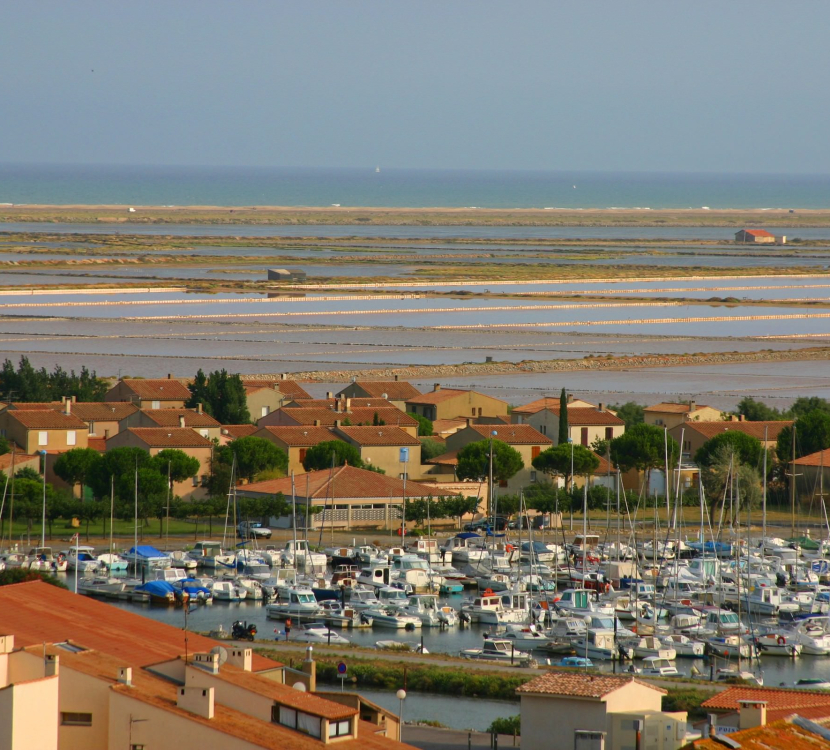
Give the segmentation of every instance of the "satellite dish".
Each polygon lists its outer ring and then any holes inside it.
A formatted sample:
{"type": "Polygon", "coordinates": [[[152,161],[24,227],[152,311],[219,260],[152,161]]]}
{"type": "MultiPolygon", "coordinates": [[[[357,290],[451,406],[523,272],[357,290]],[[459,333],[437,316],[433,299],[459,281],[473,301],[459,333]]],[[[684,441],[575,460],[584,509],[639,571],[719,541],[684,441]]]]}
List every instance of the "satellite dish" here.
{"type": "Polygon", "coordinates": [[[217,645],[211,649],[210,653],[218,654],[219,657],[218,662],[219,666],[223,665],[228,659],[228,654],[227,649],[220,645],[217,645]]]}
{"type": "Polygon", "coordinates": [[[299,692],[304,692],[307,690],[306,685],[302,682],[295,682],[292,687],[296,690],[301,691],[299,692]]]}

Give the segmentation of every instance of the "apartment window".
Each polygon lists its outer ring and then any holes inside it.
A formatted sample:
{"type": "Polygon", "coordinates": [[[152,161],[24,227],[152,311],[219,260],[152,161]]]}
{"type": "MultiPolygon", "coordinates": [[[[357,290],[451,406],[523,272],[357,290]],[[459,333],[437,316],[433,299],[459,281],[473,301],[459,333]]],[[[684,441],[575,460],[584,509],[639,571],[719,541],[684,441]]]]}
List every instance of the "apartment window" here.
{"type": "Polygon", "coordinates": [[[153,409],[157,409],[161,408],[160,401],[154,399],[151,403],[151,408],[153,409]]]}
{"type": "Polygon", "coordinates": [[[541,451],[541,447],[539,446],[532,446],[531,449],[531,459],[535,458],[540,455],[541,451]]]}
{"type": "Polygon", "coordinates": [[[200,486],[200,482],[201,482],[200,478],[197,474],[192,477],[192,487],[196,487],[200,486]]]}
{"type": "Polygon", "coordinates": [[[605,439],[607,440],[611,440],[614,438],[613,431],[613,427],[606,427],[605,430],[605,439]]]}
{"type": "Polygon", "coordinates": [[[88,425],[88,433],[91,437],[96,435],[95,429],[96,430],[95,422],[94,421],[90,421],[88,425]]]}
{"type": "Polygon", "coordinates": [[[507,480],[500,480],[499,483],[499,487],[505,488],[508,487],[508,483],[507,480]]]}
{"type": "Polygon", "coordinates": [[[346,736],[351,734],[351,723],[348,719],[343,721],[329,721],[328,735],[330,738],[346,736]]]}
{"type": "Polygon", "coordinates": [[[48,443],[48,432],[44,431],[38,431],[38,446],[46,446],[48,443]]]}
{"type": "Polygon", "coordinates": [[[266,417],[269,413],[269,406],[266,405],[261,407],[261,417],[266,417]]]}
{"type": "Polygon", "coordinates": [[[209,475],[202,475],[201,478],[200,485],[204,487],[208,485],[209,479],[209,475]]]}
{"type": "Polygon", "coordinates": [[[72,430],[68,430],[66,434],[67,440],[67,446],[76,446],[76,431],[72,430]]]}
{"type": "Polygon", "coordinates": [[[92,726],[92,713],[61,712],[61,726],[92,726]]]}
{"type": "Polygon", "coordinates": [[[475,407],[473,407],[471,412],[473,417],[477,416],[476,415],[476,411],[475,407]]]}
{"type": "Polygon", "coordinates": [[[274,705],[272,708],[272,721],[307,734],[313,737],[321,738],[321,719],[317,717],[284,706],[274,705]]]}
{"type": "Polygon", "coordinates": [[[200,432],[201,436],[207,439],[209,436],[209,431],[206,429],[201,429],[200,432]]]}
{"type": "Polygon", "coordinates": [[[305,461],[308,449],[306,448],[300,448],[299,453],[299,460],[301,464],[305,461]]]}
{"type": "Polygon", "coordinates": [[[581,445],[588,448],[589,442],[589,431],[587,427],[583,427],[581,430],[581,445]]]}
{"type": "Polygon", "coordinates": [[[544,435],[548,434],[547,433],[547,427],[545,424],[541,424],[543,425],[540,425],[540,432],[544,435]]]}
{"type": "Polygon", "coordinates": [[[537,472],[535,471],[531,471],[530,474],[530,480],[533,484],[533,482],[537,482],[537,472]]]}

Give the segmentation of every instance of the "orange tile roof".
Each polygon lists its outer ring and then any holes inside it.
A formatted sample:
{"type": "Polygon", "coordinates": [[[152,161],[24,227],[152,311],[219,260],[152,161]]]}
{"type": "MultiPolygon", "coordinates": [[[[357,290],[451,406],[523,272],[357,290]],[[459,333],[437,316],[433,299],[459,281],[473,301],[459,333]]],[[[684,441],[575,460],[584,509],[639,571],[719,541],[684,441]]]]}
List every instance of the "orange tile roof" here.
{"type": "Polygon", "coordinates": [[[303,425],[297,426],[266,426],[261,429],[266,431],[285,444],[290,446],[309,447],[316,445],[319,443],[339,439],[335,433],[328,428],[303,425]]]}
{"type": "Polygon", "coordinates": [[[177,427],[165,428],[128,428],[125,432],[131,433],[147,445],[154,448],[178,448],[187,447],[194,448],[211,447],[212,443],[209,439],[203,437],[190,427],[181,428],[177,427]]]}
{"type": "MultiPolygon", "coordinates": [[[[329,496],[336,499],[389,498],[402,498],[404,493],[403,481],[395,477],[380,474],[348,465],[335,468],[333,472],[327,469],[296,475],[294,482],[297,496],[324,499],[329,496]]],[[[238,487],[238,495],[282,493],[289,497],[292,490],[291,476],[279,479],[267,480],[238,487]]],[[[416,481],[407,481],[406,492],[407,497],[427,497],[434,494],[416,481]]]]}
{"type": "Polygon", "coordinates": [[[768,720],[773,720],[809,709],[826,709],[824,716],[830,716],[830,693],[825,692],[766,687],[754,687],[732,686],[716,694],[701,704],[703,708],[719,711],[737,712],[740,707],[737,701],[744,700],[766,701],[768,720]]]}
{"type": "Polygon", "coordinates": [[[123,379],[121,383],[143,400],[188,400],[191,396],[191,392],[184,383],[175,379],[123,379]]]}
{"type": "Polygon", "coordinates": [[[568,408],[568,422],[570,426],[586,426],[601,425],[605,426],[624,425],[625,421],[611,411],[605,410],[601,411],[597,409],[586,407],[568,408]]]}
{"type": "MultiPolygon", "coordinates": [[[[17,644],[24,646],[46,643],[56,643],[69,640],[82,646],[100,651],[122,660],[123,664],[144,666],[176,658],[184,651],[184,633],[180,627],[166,624],[118,607],[38,581],[0,586],[0,633],[14,634],[17,644]]],[[[218,643],[191,631],[188,635],[188,645],[191,653],[208,651],[218,643]]],[[[256,671],[277,668],[279,663],[254,654],[253,666],[256,671]]]]}
{"type": "Polygon", "coordinates": [[[458,462],[458,458],[457,458],[459,451],[450,451],[439,455],[425,461],[424,463],[436,465],[449,465],[456,466],[458,462]]]}
{"type": "Polygon", "coordinates": [[[13,458],[15,465],[15,471],[24,464],[35,460],[40,461],[40,456],[35,454],[33,455],[27,454],[20,451],[15,451],[14,454],[10,451],[7,453],[0,455],[0,471],[4,471],[11,467],[13,458]]]}
{"type": "Polygon", "coordinates": [[[119,421],[133,414],[138,411],[138,407],[134,404],[129,402],[77,402],[71,404],[71,413],[86,421],[119,421]]]}
{"type": "Polygon", "coordinates": [[[478,397],[483,397],[497,401],[502,400],[470,390],[441,388],[407,399],[407,404],[429,405],[436,404],[455,398],[474,395],[478,397]]]}
{"type": "Polygon", "coordinates": [[[693,421],[682,424],[687,431],[694,431],[709,439],[723,432],[732,431],[740,432],[751,436],[763,442],[766,432],[768,441],[776,441],[781,430],[792,425],[793,421],[760,421],[756,422],[746,421],[693,421]]]}
{"type": "Polygon", "coordinates": [[[406,401],[421,395],[420,391],[407,381],[381,381],[359,380],[353,383],[371,397],[382,398],[384,393],[389,401],[406,401]]]}
{"type": "Polygon", "coordinates": [[[527,404],[513,408],[511,413],[518,414],[534,414],[545,409],[555,410],[557,414],[560,406],[560,399],[557,397],[543,397],[527,404]]]}
{"type": "Polygon", "coordinates": [[[512,445],[552,445],[553,441],[530,425],[508,424],[501,425],[497,424],[471,424],[469,428],[479,433],[485,439],[489,439],[492,433],[495,432],[494,439],[512,445]]]}
{"type": "Polygon", "coordinates": [[[363,446],[407,446],[420,445],[420,441],[399,427],[386,425],[380,426],[340,426],[339,432],[357,444],[363,446]]]}
{"type": "Polygon", "coordinates": [[[222,434],[234,439],[241,437],[250,436],[254,434],[259,429],[256,425],[250,424],[245,424],[243,425],[222,425],[221,430],[222,434]]]}
{"type": "Polygon", "coordinates": [[[436,434],[444,432],[456,431],[466,426],[467,422],[466,419],[460,418],[456,419],[443,419],[433,420],[433,429],[436,434]]]}
{"type": "Polygon", "coordinates": [[[89,437],[87,447],[102,453],[106,452],[106,438],[100,437],[89,437]]]}
{"type": "Polygon", "coordinates": [[[59,401],[54,401],[50,402],[13,402],[8,405],[10,410],[59,410],[63,407],[63,403],[59,401]]]}
{"type": "MultiPolygon", "coordinates": [[[[726,737],[737,745],[733,745],[744,750],[817,750],[830,747],[830,743],[820,737],[816,734],[795,724],[788,720],[778,720],[766,725],[730,733],[726,737]]],[[[728,750],[727,744],[715,738],[706,737],[693,742],[691,746],[697,750],[728,750]]]]}
{"type": "Polygon", "coordinates": [[[690,403],[678,403],[663,402],[643,408],[645,412],[669,413],[683,414],[690,413],[694,411],[706,408],[712,408],[702,404],[695,404],[693,409],[690,403]]]}
{"type": "Polygon", "coordinates": [[[221,426],[219,422],[211,416],[204,412],[200,414],[196,410],[188,409],[143,409],[142,413],[152,421],[160,426],[167,427],[178,427],[180,424],[180,417],[184,417],[186,427],[216,427],[221,426]]]}
{"type": "Polygon", "coordinates": [[[774,237],[773,234],[765,230],[743,230],[745,234],[753,236],[762,237],[774,237]]]}
{"type": "Polygon", "coordinates": [[[6,410],[7,419],[13,419],[27,429],[34,429],[79,430],[87,430],[86,422],[74,415],[52,410],[21,410],[6,410]]]}
{"type": "Polygon", "coordinates": [[[315,420],[319,420],[322,426],[333,426],[336,420],[343,422],[347,420],[354,425],[364,423],[373,424],[375,414],[388,425],[409,426],[418,426],[418,421],[395,407],[390,406],[386,408],[353,408],[347,412],[338,412],[325,408],[284,408],[277,410],[298,424],[314,425],[315,420]]]}
{"type": "Polygon", "coordinates": [[[826,449],[803,457],[796,459],[794,463],[800,466],[823,467],[830,467],[830,449],[826,449]]]}
{"type": "Polygon", "coordinates": [[[516,689],[518,694],[536,694],[581,697],[599,699],[631,683],[637,683],[667,695],[667,691],[652,684],[632,677],[603,674],[591,675],[564,672],[548,671],[516,689]]]}
{"type": "MultiPolygon", "coordinates": [[[[332,398],[330,399],[307,399],[297,398],[281,408],[326,408],[335,410],[339,404],[345,408],[345,400],[332,398]]],[[[370,407],[383,409],[396,408],[386,400],[379,398],[375,398],[349,397],[350,408],[368,408],[370,407]]]]}
{"type": "Polygon", "coordinates": [[[257,388],[262,387],[275,388],[283,395],[294,398],[312,398],[296,381],[290,380],[257,379],[251,378],[243,378],[242,382],[245,387],[250,387],[257,388]]]}

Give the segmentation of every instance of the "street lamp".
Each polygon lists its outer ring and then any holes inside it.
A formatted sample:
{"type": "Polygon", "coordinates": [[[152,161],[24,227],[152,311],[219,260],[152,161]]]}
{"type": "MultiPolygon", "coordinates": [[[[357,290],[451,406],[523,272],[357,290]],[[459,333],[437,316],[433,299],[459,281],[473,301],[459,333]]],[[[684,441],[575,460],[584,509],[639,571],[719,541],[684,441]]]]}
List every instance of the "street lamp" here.
{"type": "Polygon", "coordinates": [[[40,453],[43,458],[43,485],[42,520],[41,543],[41,547],[45,547],[45,537],[46,515],[46,460],[47,450],[41,450],[40,453]]]}
{"type": "Polygon", "coordinates": [[[399,716],[399,741],[402,741],[403,725],[403,703],[407,696],[407,692],[403,689],[399,689],[396,694],[397,698],[398,698],[400,703],[399,716]]]}

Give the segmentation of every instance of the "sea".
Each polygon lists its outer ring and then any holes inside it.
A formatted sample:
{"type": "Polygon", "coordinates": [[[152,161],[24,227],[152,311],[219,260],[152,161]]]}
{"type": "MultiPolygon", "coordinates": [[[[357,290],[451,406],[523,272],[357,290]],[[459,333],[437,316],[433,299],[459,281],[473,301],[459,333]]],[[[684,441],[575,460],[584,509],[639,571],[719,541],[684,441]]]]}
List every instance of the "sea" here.
{"type": "Polygon", "coordinates": [[[603,208],[676,209],[772,209],[830,209],[830,175],[578,172],[408,169],[371,165],[365,168],[329,169],[256,167],[108,166],[0,164],[0,204],[90,204],[187,206],[192,205],[241,206],[445,207],[585,209],[603,208]]]}

